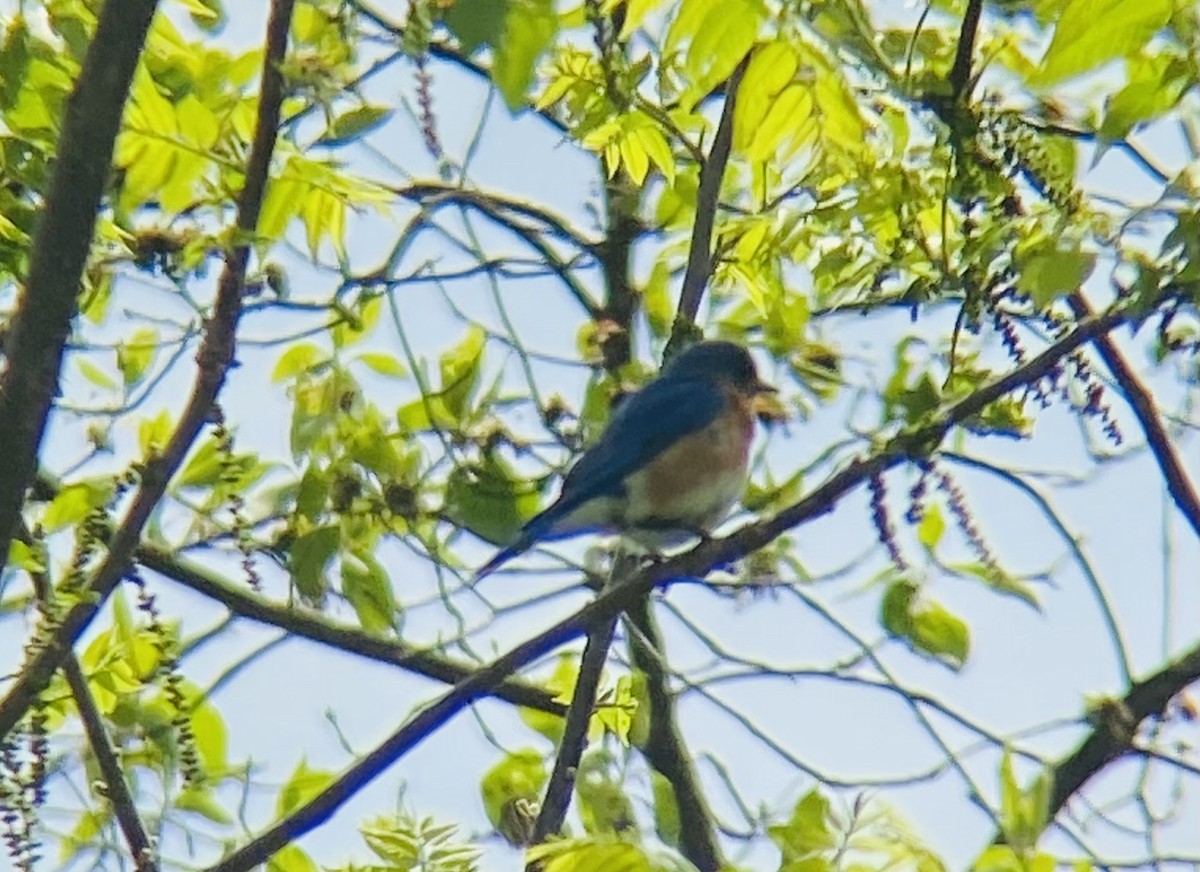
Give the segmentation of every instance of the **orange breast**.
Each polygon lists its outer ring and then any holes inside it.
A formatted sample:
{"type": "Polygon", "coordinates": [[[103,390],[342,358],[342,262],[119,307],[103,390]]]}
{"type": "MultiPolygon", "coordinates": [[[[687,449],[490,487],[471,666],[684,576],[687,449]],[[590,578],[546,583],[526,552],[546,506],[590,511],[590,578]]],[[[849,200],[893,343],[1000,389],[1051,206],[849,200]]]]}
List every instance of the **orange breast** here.
{"type": "Polygon", "coordinates": [[[749,399],[731,395],[727,411],[706,427],[684,438],[661,454],[627,481],[627,501],[626,524],[677,522],[690,528],[706,528],[720,521],[742,494],[754,419],[749,399]]]}

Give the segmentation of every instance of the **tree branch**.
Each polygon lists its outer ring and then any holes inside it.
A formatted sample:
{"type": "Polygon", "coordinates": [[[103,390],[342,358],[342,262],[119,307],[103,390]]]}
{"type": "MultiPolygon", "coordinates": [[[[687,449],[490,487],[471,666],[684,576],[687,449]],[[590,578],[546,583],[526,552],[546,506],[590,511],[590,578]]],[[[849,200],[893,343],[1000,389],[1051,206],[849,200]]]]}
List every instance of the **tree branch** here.
{"type": "MultiPolygon", "coordinates": [[[[129,567],[144,526],[208,418],[234,356],[236,328],[241,309],[244,282],[249,256],[249,244],[257,225],[279,122],[283,91],[282,74],[279,67],[286,50],[289,26],[294,0],[273,0],[268,27],[256,128],[248,160],[245,183],[237,199],[234,246],[227,255],[218,283],[216,301],[197,356],[198,372],[193,392],[163,453],[148,458],[142,469],[140,485],[124,518],[108,543],[108,553],[92,577],[88,589],[23,667],[19,676],[0,703],[0,738],[6,736],[29,708],[129,567]]],[[[106,4],[106,10],[124,4],[106,4]]]]}
{"type": "Polygon", "coordinates": [[[769,519],[744,526],[727,537],[705,541],[692,550],[627,576],[617,578],[590,603],[471,674],[412,717],[376,748],[357,761],[323,791],[211,868],[208,872],[246,872],[294,840],[320,825],[370,781],[450,720],[458,712],[527,665],[587,631],[594,624],[630,608],[656,586],[667,584],[672,579],[704,576],[713,566],[736,561],[804,522],[830,512],[838,500],[860,484],[940,442],[954,426],[976,416],[983,408],[1016,388],[1036,382],[1048,375],[1069,352],[1128,319],[1122,302],[1103,313],[1087,319],[1040,354],[959,401],[931,414],[929,423],[897,435],[874,454],[856,458],[799,501],[769,519]]]}
{"type": "MultiPolygon", "coordinates": [[[[557,755],[536,822],[532,842],[536,844],[561,831],[570,804],[571,794],[580,761],[586,746],[590,722],[602,673],[614,635],[617,621],[616,616],[611,616],[597,622],[589,631],[557,755]]],[[[530,871],[540,867],[535,862],[527,867],[530,871]]]]}
{"type": "MultiPolygon", "coordinates": [[[[1110,336],[1103,335],[1096,338],[1093,343],[1133,410],[1147,439],[1152,453],[1161,471],[1169,492],[1178,508],[1195,533],[1200,537],[1200,499],[1172,444],[1171,439],[1158,413],[1152,396],[1129,365],[1110,336]]],[[[1085,297],[1078,291],[1069,296],[1068,300],[1077,318],[1081,319],[1092,315],[1092,310],[1085,297]]]]}
{"type": "Polygon", "coordinates": [[[662,639],[651,609],[649,597],[643,597],[625,613],[636,631],[630,634],[629,642],[634,665],[646,676],[649,711],[648,735],[641,749],[649,764],[672,784],[680,821],[679,847],[684,856],[701,872],[716,872],[725,866],[711,811],[701,788],[698,775],[686,748],[675,717],[675,696],[671,693],[668,674],[663,657],[662,639]]]}
{"type": "Polygon", "coordinates": [[[53,177],[36,232],[29,271],[6,348],[7,366],[0,388],[0,494],[0,569],[5,563],[27,489],[36,475],[37,458],[52,402],[57,393],[65,343],[78,308],[79,285],[92,240],[98,210],[111,167],[113,149],[129,87],[158,0],[129,0],[103,4],[96,31],[65,110],[53,177]]]}
{"type": "MultiPolygon", "coordinates": [[[[1200,644],[1143,680],[1132,684],[1122,699],[1100,705],[1093,716],[1094,729],[1076,749],[1053,766],[1053,782],[1046,822],[1051,822],[1078,791],[1111,761],[1136,750],[1134,744],[1139,727],[1146,720],[1163,714],[1171,700],[1192,684],[1200,680],[1200,644]]],[[[998,833],[993,842],[1003,843],[1003,833],[998,833]]]]}
{"type": "Polygon", "coordinates": [[[100,713],[88,687],[87,681],[77,657],[72,653],[64,660],[63,669],[90,745],[96,758],[106,789],[106,795],[129,848],[136,872],[156,872],[155,853],[125,779],[121,764],[110,742],[100,713]]]}
{"type": "Polygon", "coordinates": [[[709,154],[700,171],[695,222],[678,306],[666,354],[668,358],[690,340],[695,330],[695,320],[713,267],[712,250],[712,236],[722,180],[731,150],[733,134],[733,120],[739,85],[749,61],[749,54],[737,66],[728,80],[725,100],[718,128],[709,154]]]}
{"type": "MultiPolygon", "coordinates": [[[[388,664],[446,684],[461,682],[473,674],[473,667],[409,646],[402,642],[369,634],[357,629],[336,624],[323,617],[272,603],[244,588],[231,584],[207,568],[158,548],[143,545],[135,552],[135,558],[141,565],[223,605],[236,616],[281,629],[297,636],[378,662],[388,664]]],[[[491,689],[491,695],[514,704],[558,715],[565,714],[566,707],[554,700],[554,694],[532,684],[509,679],[491,689]]]]}
{"type": "Polygon", "coordinates": [[[969,0],[962,23],[953,66],[949,75],[952,98],[954,102],[970,98],[971,69],[978,28],[984,0],[969,0]]]}

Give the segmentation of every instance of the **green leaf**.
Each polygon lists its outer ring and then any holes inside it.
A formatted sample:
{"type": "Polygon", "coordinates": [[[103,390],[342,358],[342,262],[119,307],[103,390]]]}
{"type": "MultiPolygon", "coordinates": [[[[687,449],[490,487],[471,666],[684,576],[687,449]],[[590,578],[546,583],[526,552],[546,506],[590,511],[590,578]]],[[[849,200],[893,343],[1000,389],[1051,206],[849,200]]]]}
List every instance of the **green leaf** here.
{"type": "Polygon", "coordinates": [[[484,775],[481,781],[481,793],[488,818],[496,828],[500,825],[505,807],[518,800],[536,803],[540,800],[540,794],[547,778],[547,774],[542,754],[532,749],[521,749],[508,755],[484,775]]]}
{"type": "Polygon", "coordinates": [[[357,359],[374,371],[382,375],[394,378],[406,378],[409,374],[408,368],[393,355],[381,352],[365,352],[358,355],[357,359]]]}
{"type": "Polygon", "coordinates": [[[75,526],[96,509],[103,507],[111,496],[111,483],[100,479],[93,481],[79,482],[66,485],[61,488],[47,507],[42,517],[41,525],[46,533],[52,533],[70,526],[75,526]]]}
{"type": "Polygon", "coordinates": [[[379,106],[363,105],[337,116],[315,144],[326,146],[340,146],[351,142],[364,136],[368,133],[384,124],[392,116],[392,110],[379,106]]]}
{"type": "Polygon", "coordinates": [[[143,459],[160,454],[169,442],[173,433],[172,419],[165,408],[156,416],[152,418],[143,418],[138,424],[138,439],[143,459]]]}
{"type": "Polygon", "coordinates": [[[64,864],[82,850],[93,846],[97,837],[108,824],[112,817],[109,804],[105,803],[102,810],[88,810],[83,813],[70,833],[63,837],[60,855],[60,859],[64,864]]]}
{"type": "Polygon", "coordinates": [[[446,486],[444,513],[448,519],[488,542],[498,545],[508,544],[515,540],[525,522],[537,513],[540,503],[539,491],[527,481],[518,477],[504,460],[493,452],[485,457],[483,463],[457,466],[451,473],[446,486]]]}
{"type": "Polygon", "coordinates": [[[275,853],[267,863],[267,872],[319,872],[319,867],[303,850],[293,843],[287,845],[275,853]]]}
{"type": "Polygon", "coordinates": [[[329,525],[310,530],[296,538],[289,551],[291,575],[300,593],[311,600],[316,600],[323,596],[327,588],[325,573],[326,568],[340,547],[340,531],[337,526],[329,525]]]}
{"type": "Polygon", "coordinates": [[[465,54],[470,55],[481,46],[495,45],[503,32],[510,0],[456,0],[443,14],[443,21],[458,40],[465,54]]]}
{"type": "Polygon", "coordinates": [[[652,872],[656,868],[641,848],[635,844],[619,840],[612,836],[603,836],[593,839],[559,839],[527,848],[525,858],[528,863],[536,863],[543,872],[626,872],[652,872]]]}
{"type": "Polygon", "coordinates": [[[141,381],[157,353],[158,332],[149,328],[140,328],[133,333],[129,340],[122,342],[117,351],[117,362],[126,390],[135,386],[141,381]]]}
{"type": "Polygon", "coordinates": [[[467,405],[478,384],[486,339],[486,334],[480,326],[472,325],[460,343],[440,357],[441,388],[438,395],[447,410],[457,419],[462,417],[467,405]]]}
{"type": "Polygon", "coordinates": [[[306,760],[301,760],[289,779],[280,790],[277,799],[275,813],[277,819],[281,819],[313,799],[335,780],[335,773],[308,768],[306,760]]]}
{"type": "Polygon", "coordinates": [[[505,17],[503,38],[495,45],[495,54],[492,70],[493,81],[509,109],[514,112],[525,104],[525,97],[534,78],[536,65],[544,52],[549,48],[558,30],[558,20],[552,0],[508,0],[508,8],[505,17]]]}
{"type": "Polygon", "coordinates": [[[211,789],[204,786],[194,785],[186,788],[176,796],[174,804],[177,809],[195,812],[215,823],[226,825],[233,824],[233,818],[219,801],[211,789]]]}
{"type": "Polygon", "coordinates": [[[575,790],[579,803],[578,810],[585,830],[591,835],[606,834],[618,834],[628,831],[637,824],[631,801],[625,794],[619,782],[611,773],[613,758],[606,750],[591,751],[583,757],[578,768],[575,790]]]}
{"type": "Polygon", "coordinates": [[[682,101],[684,108],[690,109],[719,82],[725,81],[754,45],[759,29],[767,14],[766,5],[759,0],[723,0],[711,6],[703,17],[689,46],[684,69],[692,80],[682,101]]]}
{"type": "Polygon", "coordinates": [[[85,358],[77,357],[76,362],[82,375],[90,382],[98,387],[108,390],[115,390],[118,386],[116,381],[105,371],[85,358]]]}
{"type": "Polygon", "coordinates": [[[1033,80],[1036,85],[1047,86],[1096,68],[1110,61],[1133,53],[1144,47],[1155,34],[1168,23],[1174,7],[1174,0],[1067,0],[1058,19],[1052,41],[1033,80]]]}
{"type": "Polygon", "coordinates": [[[911,640],[917,649],[946,662],[954,669],[961,669],[968,657],[970,645],[969,630],[965,622],[936,602],[924,601],[912,616],[913,626],[911,640]]]}
{"type": "Polygon", "coordinates": [[[965,623],[939,604],[918,595],[918,587],[910,581],[901,579],[890,584],[882,599],[880,619],[881,625],[890,635],[905,640],[918,652],[929,655],[957,670],[964,665],[969,653],[969,631],[965,623]]]}
{"type": "Polygon", "coordinates": [[[1109,140],[1123,140],[1139,125],[1157,118],[1172,109],[1191,86],[1196,84],[1196,73],[1189,60],[1180,55],[1163,51],[1144,53],[1128,60],[1128,80],[1126,86],[1107,99],[1100,131],[1101,136],[1109,140]]]}
{"type": "MultiPolygon", "coordinates": [[[[573,655],[566,653],[560,655],[554,672],[548,680],[542,685],[544,689],[553,694],[556,701],[566,704],[570,702],[578,672],[578,659],[573,655]]],[[[524,723],[556,744],[561,740],[564,728],[564,717],[535,709],[520,707],[517,712],[524,723]]]]}
{"type": "Polygon", "coordinates": [[[326,352],[312,343],[301,343],[292,346],[281,356],[274,369],[271,376],[271,381],[277,383],[287,380],[297,375],[310,371],[327,363],[329,359],[326,352]]]}
{"type": "Polygon", "coordinates": [[[606,732],[616,736],[622,745],[627,747],[630,742],[630,734],[640,701],[635,697],[633,689],[633,676],[623,675],[617,679],[615,686],[602,690],[598,695],[590,723],[589,738],[593,741],[599,740],[606,732]]]}
{"type": "Polygon", "coordinates": [[[838,839],[831,826],[831,809],[829,801],[818,790],[814,789],[801,798],[795,806],[790,820],[785,824],[768,826],[768,834],[781,851],[784,864],[803,860],[837,846],[838,839]]]}
{"type": "Polygon", "coordinates": [[[341,564],[342,592],[354,609],[363,628],[371,633],[395,628],[396,605],[389,577],[386,571],[372,555],[357,551],[343,556],[341,564]]]}
{"type": "Polygon", "coordinates": [[[1078,290],[1082,283],[1093,271],[1096,261],[1096,254],[1081,251],[1078,244],[1061,237],[1053,238],[1040,236],[1017,246],[1015,254],[1017,273],[1016,285],[1019,291],[1027,295],[1038,309],[1044,308],[1059,297],[1078,290]]]}
{"type": "Polygon", "coordinates": [[[946,528],[946,524],[939,506],[933,504],[925,506],[923,515],[917,527],[917,537],[921,544],[931,552],[935,550],[943,535],[946,528]]]}
{"type": "Polygon", "coordinates": [[[661,841],[672,847],[677,847],[681,831],[681,821],[674,788],[669,779],[656,770],[650,772],[654,809],[655,831],[661,841]]]}
{"type": "Polygon", "coordinates": [[[330,478],[327,472],[313,463],[305,469],[297,490],[296,503],[296,511],[310,520],[316,520],[323,511],[327,503],[330,487],[330,478]]]}
{"type": "Polygon", "coordinates": [[[223,773],[227,768],[227,731],[224,720],[216,707],[210,702],[206,700],[194,705],[190,713],[191,722],[197,749],[206,772],[217,774],[223,773]]]}

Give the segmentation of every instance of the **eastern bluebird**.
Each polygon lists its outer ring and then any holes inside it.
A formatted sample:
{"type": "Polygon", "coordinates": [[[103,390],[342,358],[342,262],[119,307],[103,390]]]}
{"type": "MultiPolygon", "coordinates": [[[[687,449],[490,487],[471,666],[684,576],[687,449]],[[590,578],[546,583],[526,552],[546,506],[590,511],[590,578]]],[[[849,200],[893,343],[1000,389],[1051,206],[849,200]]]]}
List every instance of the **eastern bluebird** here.
{"type": "Polygon", "coordinates": [[[651,535],[660,545],[705,531],[722,520],[744,491],[749,451],[755,424],[755,398],[776,389],[760,380],[753,359],[744,347],[725,341],[703,341],[692,346],[670,361],[659,376],[619,406],[597,443],[586,451],[565,477],[558,499],[528,522],[516,542],[498,553],[475,574],[478,580],[540,541],[596,531],[651,535]]]}

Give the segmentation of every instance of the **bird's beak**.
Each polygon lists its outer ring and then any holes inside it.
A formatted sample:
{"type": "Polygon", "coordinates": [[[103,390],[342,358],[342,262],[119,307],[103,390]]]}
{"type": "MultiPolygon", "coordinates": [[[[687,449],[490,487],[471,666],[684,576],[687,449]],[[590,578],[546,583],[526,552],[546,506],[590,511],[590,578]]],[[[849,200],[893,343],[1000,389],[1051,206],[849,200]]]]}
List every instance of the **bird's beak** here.
{"type": "Polygon", "coordinates": [[[787,420],[787,411],[778,398],[778,388],[758,379],[752,387],[753,393],[752,408],[755,415],[764,423],[773,423],[787,420]]]}

